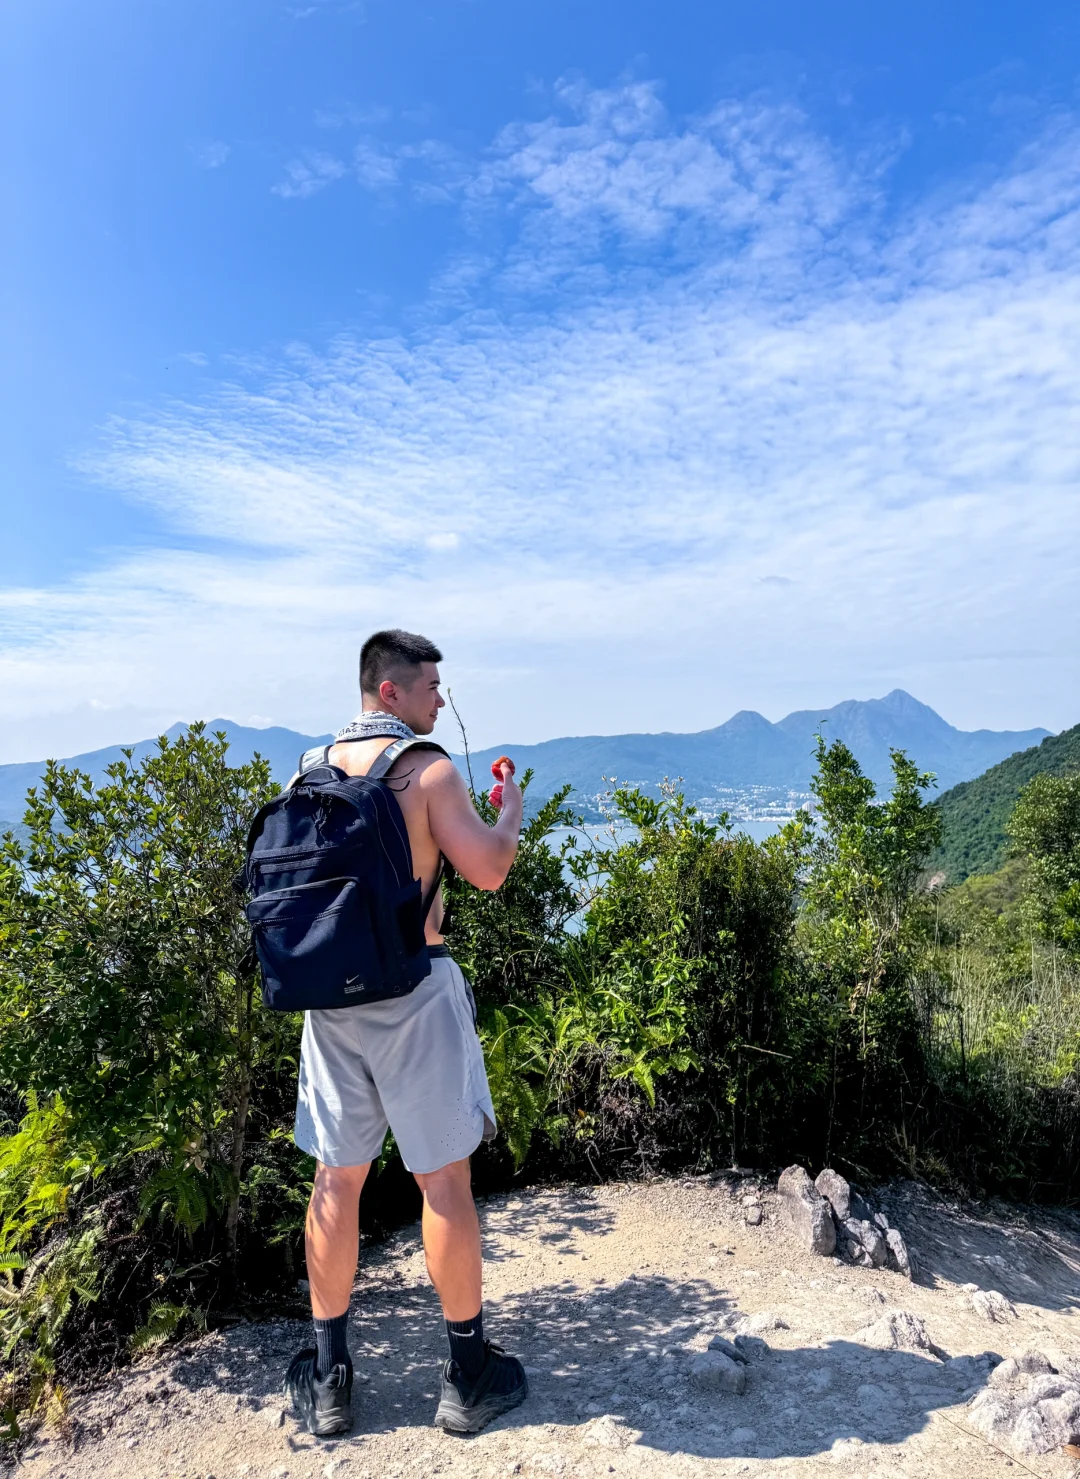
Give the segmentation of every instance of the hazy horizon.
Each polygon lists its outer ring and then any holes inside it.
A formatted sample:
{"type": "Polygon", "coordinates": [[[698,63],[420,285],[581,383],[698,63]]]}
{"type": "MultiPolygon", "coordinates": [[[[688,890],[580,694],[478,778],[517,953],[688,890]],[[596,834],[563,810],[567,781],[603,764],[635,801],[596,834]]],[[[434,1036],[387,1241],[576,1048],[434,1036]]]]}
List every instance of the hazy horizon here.
{"type": "MultiPolygon", "coordinates": [[[[258,722],[251,722],[226,713],[189,717],[178,716],[143,733],[105,731],[109,737],[90,743],[70,743],[63,753],[57,749],[46,752],[6,755],[0,742],[0,764],[34,763],[49,758],[63,758],[120,745],[139,743],[171,729],[176,724],[223,721],[254,729],[283,728],[299,734],[313,736],[332,732],[352,716],[345,715],[332,723],[307,729],[258,716],[258,722]]],[[[661,728],[631,726],[624,730],[583,729],[533,737],[499,732],[482,740],[475,739],[464,714],[470,750],[480,751],[499,744],[535,745],[554,740],[590,737],[616,737],[627,734],[695,734],[719,728],[741,712],[756,712],[774,726],[794,712],[830,709],[846,702],[879,702],[888,697],[887,693],[858,698],[847,697],[830,704],[810,704],[772,716],[742,707],[711,723],[692,729],[665,725],[661,728]]],[[[453,752],[461,753],[461,731],[448,705],[441,713],[436,728],[436,736],[453,752]]],[[[1053,733],[1060,732],[1036,721],[1023,725],[955,725],[948,715],[933,709],[942,719],[964,732],[983,730],[1021,733],[1041,728],[1053,733]]],[[[922,703],[918,695],[907,695],[922,703]]]]}

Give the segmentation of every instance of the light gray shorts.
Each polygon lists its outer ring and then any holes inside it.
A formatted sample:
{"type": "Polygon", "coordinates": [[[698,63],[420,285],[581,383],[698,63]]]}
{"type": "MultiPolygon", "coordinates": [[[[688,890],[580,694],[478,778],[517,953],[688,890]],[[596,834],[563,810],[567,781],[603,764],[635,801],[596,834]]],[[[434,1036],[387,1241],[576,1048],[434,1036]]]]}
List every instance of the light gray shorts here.
{"type": "Polygon", "coordinates": [[[408,996],[352,1007],[305,1013],[294,1136],[297,1146],[329,1166],[359,1165],[378,1158],[389,1126],[408,1170],[426,1174],[469,1156],[481,1142],[496,1136],[495,1117],[476,1025],[472,993],[455,961],[446,956],[433,958],[431,974],[408,996]]]}

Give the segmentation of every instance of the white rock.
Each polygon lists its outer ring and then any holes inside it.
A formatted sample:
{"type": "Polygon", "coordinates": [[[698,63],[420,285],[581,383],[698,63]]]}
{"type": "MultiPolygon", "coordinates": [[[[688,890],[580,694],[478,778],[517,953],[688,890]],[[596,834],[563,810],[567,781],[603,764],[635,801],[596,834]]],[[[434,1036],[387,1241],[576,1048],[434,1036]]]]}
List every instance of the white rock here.
{"type": "Polygon", "coordinates": [[[1060,1398],[1064,1396],[1075,1396],[1077,1392],[1076,1384],[1059,1375],[1044,1375],[1029,1379],[1022,1400],[1025,1406],[1060,1398]]]}
{"type": "Polygon", "coordinates": [[[923,1351],[940,1358],[942,1354],[932,1341],[922,1318],[905,1311],[893,1311],[855,1333],[855,1339],[862,1343],[879,1349],[923,1351]]]}
{"type": "Polygon", "coordinates": [[[999,1365],[991,1375],[988,1388],[976,1396],[969,1406],[969,1420],[976,1431],[1001,1443],[1019,1456],[1036,1456],[1054,1451],[1074,1441],[1080,1432],[1080,1386],[1074,1378],[1054,1372],[1047,1357],[1041,1352],[1028,1350],[1019,1352],[999,1365]]]}
{"type": "Polygon", "coordinates": [[[585,1425],[580,1439],[584,1445],[611,1449],[623,1449],[635,1441],[635,1433],[623,1425],[610,1415],[604,1415],[585,1425]]]}
{"type": "Polygon", "coordinates": [[[1020,1372],[1017,1361],[1012,1358],[1007,1358],[998,1365],[991,1373],[988,1379],[989,1386],[998,1389],[1005,1389],[1018,1379],[1020,1372]]]}
{"type": "Polygon", "coordinates": [[[691,1385],[701,1391],[722,1391],[738,1395],[744,1392],[746,1384],[746,1367],[719,1350],[711,1349],[696,1356],[691,1363],[689,1377],[691,1385]]]}
{"type": "Polygon", "coordinates": [[[972,1309],[990,1322],[1001,1323],[1017,1318],[1017,1311],[1011,1302],[997,1290],[978,1290],[969,1296],[972,1309]]]}
{"type": "Polygon", "coordinates": [[[1015,1404],[1006,1395],[986,1389],[977,1395],[968,1408],[968,1421],[973,1429],[987,1439],[997,1441],[1011,1434],[1016,1414],[1015,1404]]]}
{"type": "Polygon", "coordinates": [[[1054,1436],[1054,1446],[1058,1447],[1075,1442],[1080,1431],[1080,1391],[1074,1389],[1056,1398],[1039,1403],[1039,1410],[1047,1431],[1054,1436]]]}
{"type": "Polygon", "coordinates": [[[857,1456],[864,1445],[860,1438],[854,1436],[835,1440],[829,1451],[829,1456],[834,1463],[846,1463],[851,1459],[857,1456]]]}
{"type": "Polygon", "coordinates": [[[1048,1431],[1039,1407],[1033,1407],[1022,1410],[1006,1439],[1009,1447],[1018,1454],[1032,1456],[1045,1454],[1058,1445],[1048,1431]]]}

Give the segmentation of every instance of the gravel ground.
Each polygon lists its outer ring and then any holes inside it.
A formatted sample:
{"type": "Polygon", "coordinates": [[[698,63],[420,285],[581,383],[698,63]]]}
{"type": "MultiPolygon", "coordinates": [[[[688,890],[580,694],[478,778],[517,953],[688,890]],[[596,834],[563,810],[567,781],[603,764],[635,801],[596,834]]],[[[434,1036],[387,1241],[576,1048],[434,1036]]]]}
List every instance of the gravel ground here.
{"type": "Polygon", "coordinates": [[[897,1309],[917,1317],[949,1358],[1036,1348],[1057,1365],[1080,1357],[1080,1219],[1044,1210],[954,1207],[909,1186],[886,1189],[877,1200],[919,1253],[919,1281],[804,1254],[793,1243],[769,1190],[747,1177],[729,1176],[639,1185],[537,1191],[484,1202],[487,1332],[525,1360],[532,1388],[528,1403],[473,1440],[446,1436],[430,1427],[443,1348],[438,1305],[426,1281],[418,1226],[363,1254],[351,1320],[356,1428],[347,1440],[320,1443],[299,1429],[279,1397],[283,1369],[310,1329],[299,1323],[244,1325],[206,1336],[117,1373],[110,1382],[73,1394],[69,1435],[44,1434],[12,1472],[19,1479],[385,1479],[634,1476],[847,1476],[851,1479],[993,1479],[1030,1474],[1052,1479],[1080,1474],[1064,1451],[1020,1458],[978,1436],[966,1423],[967,1404],[983,1387],[993,1361],[945,1362],[926,1351],[873,1349],[864,1330],[897,1309]],[[702,1390],[691,1376],[692,1361],[739,1314],[752,1317],[743,1394],[702,1390]],[[979,1312],[968,1284],[1000,1292],[1016,1311],[994,1321],[979,1312]]]}

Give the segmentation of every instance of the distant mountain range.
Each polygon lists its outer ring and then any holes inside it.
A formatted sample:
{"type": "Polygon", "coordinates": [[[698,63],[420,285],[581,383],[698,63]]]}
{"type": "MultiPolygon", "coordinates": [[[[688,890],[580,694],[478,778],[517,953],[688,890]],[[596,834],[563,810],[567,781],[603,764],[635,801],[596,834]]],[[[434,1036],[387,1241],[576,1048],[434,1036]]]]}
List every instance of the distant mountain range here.
{"type": "MultiPolygon", "coordinates": [[[[486,785],[490,762],[504,752],[513,755],[520,775],[528,766],[534,769],[533,796],[544,797],[566,783],[573,785],[579,804],[586,804],[605,790],[604,776],[652,787],[665,776],[681,777],[683,789],[692,800],[724,800],[724,791],[806,792],[813,769],[814,736],[820,731],[828,740],[841,739],[852,749],[866,773],[882,786],[890,782],[889,748],[904,749],[921,768],[935,772],[942,790],[971,779],[1015,752],[1039,744],[1050,732],[1041,728],[1018,732],[960,731],[902,690],[895,690],[882,699],[844,702],[829,709],[797,711],[774,724],[753,711],[741,711],[719,727],[696,733],[637,734],[560,738],[533,745],[504,744],[472,753],[472,767],[478,787],[486,785]]],[[[332,736],[308,736],[280,727],[255,729],[216,719],[207,727],[225,732],[236,760],[250,757],[256,750],[270,761],[276,780],[287,781],[301,751],[332,736]]],[[[0,766],[0,830],[21,820],[25,791],[42,776],[43,761],[0,766]]],[[[120,745],[72,757],[67,761],[98,779],[108,764],[122,757],[120,745]]],[[[132,746],[137,759],[151,752],[156,741],[146,739],[132,746]]],[[[183,733],[186,726],[179,723],[166,732],[171,738],[183,733]]],[[[449,749],[451,734],[440,735],[449,749]]],[[[462,770],[465,757],[454,756],[462,770]]]]}
{"type": "Polygon", "coordinates": [[[665,776],[680,776],[687,797],[704,800],[726,789],[740,791],[758,787],[780,792],[807,791],[814,766],[815,735],[820,731],[828,741],[840,739],[850,747],[863,769],[880,787],[891,784],[890,748],[904,749],[921,768],[935,773],[942,788],[974,776],[1018,749],[1037,743],[1050,732],[1042,728],[1022,732],[962,731],[951,726],[933,710],[899,689],[879,700],[849,700],[828,709],[797,711],[773,724],[755,711],[741,711],[717,728],[691,734],[665,733],[556,739],[536,745],[494,747],[474,754],[474,768],[480,775],[501,752],[511,753],[520,770],[533,766],[537,791],[545,796],[567,781],[584,797],[604,790],[602,776],[617,776],[620,782],[652,785],[665,776]]]}

